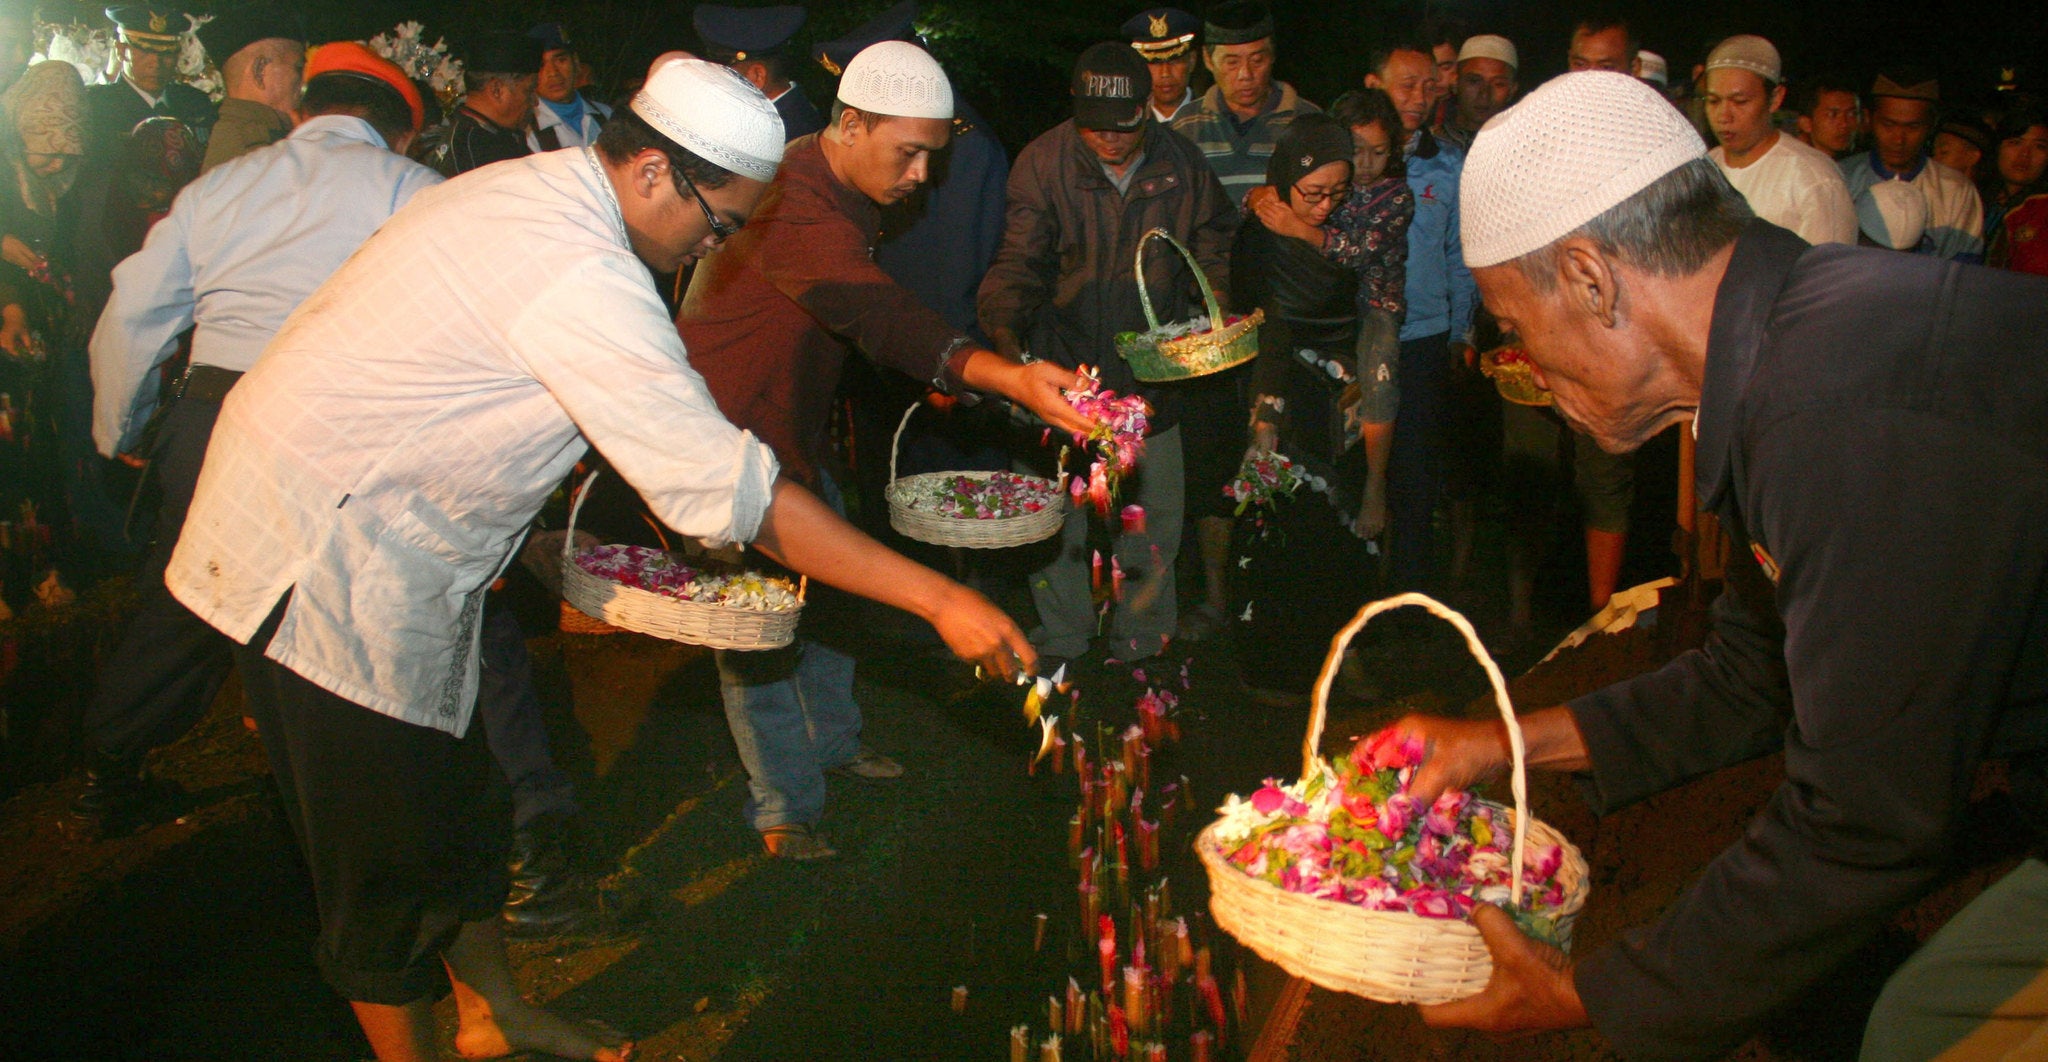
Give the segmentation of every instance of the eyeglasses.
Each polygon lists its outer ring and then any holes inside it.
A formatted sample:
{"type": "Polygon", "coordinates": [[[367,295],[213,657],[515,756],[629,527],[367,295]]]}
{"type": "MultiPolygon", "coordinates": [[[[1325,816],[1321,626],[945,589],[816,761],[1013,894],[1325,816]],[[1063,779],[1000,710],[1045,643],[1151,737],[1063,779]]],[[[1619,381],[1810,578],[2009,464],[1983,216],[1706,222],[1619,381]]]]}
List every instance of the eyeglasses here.
{"type": "Polygon", "coordinates": [[[711,230],[714,239],[721,243],[733,236],[739,229],[719,218],[693,182],[682,169],[671,165],[672,173],[679,191],[686,191],[698,204],[711,230]]]}
{"type": "Polygon", "coordinates": [[[1311,206],[1318,205],[1326,200],[1340,202],[1349,195],[1350,189],[1349,185],[1340,185],[1327,190],[1305,189],[1297,183],[1293,189],[1294,195],[1301,202],[1311,206]]]}

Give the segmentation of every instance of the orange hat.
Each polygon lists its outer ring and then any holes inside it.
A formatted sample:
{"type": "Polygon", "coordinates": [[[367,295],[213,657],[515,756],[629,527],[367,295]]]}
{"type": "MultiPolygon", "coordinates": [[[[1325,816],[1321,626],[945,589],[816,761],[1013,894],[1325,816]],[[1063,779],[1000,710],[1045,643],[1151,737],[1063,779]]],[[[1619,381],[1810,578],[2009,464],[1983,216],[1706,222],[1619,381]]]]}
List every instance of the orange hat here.
{"type": "Polygon", "coordinates": [[[303,71],[306,81],[325,74],[344,74],[369,78],[389,86],[405,100],[411,111],[413,132],[418,133],[424,124],[424,104],[417,87],[399,66],[377,54],[364,44],[354,41],[335,41],[314,48],[303,71]]]}

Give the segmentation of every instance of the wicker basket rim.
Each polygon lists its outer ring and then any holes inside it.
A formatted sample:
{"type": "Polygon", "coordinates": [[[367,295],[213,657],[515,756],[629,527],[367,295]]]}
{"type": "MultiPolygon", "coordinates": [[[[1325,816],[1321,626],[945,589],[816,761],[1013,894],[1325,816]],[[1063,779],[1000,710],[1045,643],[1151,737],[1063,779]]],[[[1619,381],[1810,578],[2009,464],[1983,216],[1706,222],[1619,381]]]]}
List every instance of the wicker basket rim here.
{"type": "Polygon", "coordinates": [[[580,550],[574,549],[575,529],[581,508],[601,470],[594,469],[586,477],[575,493],[572,501],[562,557],[562,568],[565,581],[573,575],[589,579],[614,588],[622,594],[641,595],[675,606],[718,610],[727,613],[774,617],[793,615],[799,613],[807,598],[808,575],[799,575],[796,609],[767,609],[735,604],[692,601],[625,584],[599,576],[584,569],[576,562],[576,558],[596,548],[580,550]]]}
{"type": "MultiPolygon", "coordinates": [[[[885,487],[885,495],[892,507],[900,505],[906,510],[946,520],[971,520],[977,523],[1038,517],[1040,513],[1018,513],[1000,517],[980,518],[945,516],[911,507],[906,500],[899,501],[899,490],[907,492],[910,485],[928,477],[966,476],[982,478],[995,474],[990,471],[975,471],[919,473],[909,477],[901,477],[898,473],[898,461],[901,437],[912,417],[924,403],[915,401],[906,409],[893,436],[890,450],[889,479],[885,487]]],[[[1046,480],[1042,477],[1023,477],[1051,484],[1051,493],[1057,498],[1064,498],[1066,478],[1065,464],[1068,448],[1062,447],[1059,461],[1060,472],[1057,480],[1046,480]]]]}

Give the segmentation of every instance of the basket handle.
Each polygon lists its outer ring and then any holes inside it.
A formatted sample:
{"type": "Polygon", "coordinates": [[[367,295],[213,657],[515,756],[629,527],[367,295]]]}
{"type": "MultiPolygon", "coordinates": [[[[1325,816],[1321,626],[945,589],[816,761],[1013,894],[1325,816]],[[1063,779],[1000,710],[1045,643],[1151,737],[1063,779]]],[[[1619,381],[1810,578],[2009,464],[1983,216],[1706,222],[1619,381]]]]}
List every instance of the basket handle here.
{"type": "Polygon", "coordinates": [[[889,481],[893,483],[897,478],[897,460],[901,436],[906,428],[912,416],[922,403],[918,402],[913,402],[901,419],[892,439],[889,466],[889,481]]]}
{"type": "Polygon", "coordinates": [[[1139,239],[1134,256],[1134,272],[1142,308],[1148,324],[1148,330],[1156,330],[1161,327],[1149,296],[1144,273],[1144,254],[1147,243],[1154,238],[1163,239],[1184,258],[1194,274],[1203,298],[1212,329],[1223,327],[1222,311],[1209,281],[1192,253],[1164,228],[1152,228],[1139,239]]]}
{"type": "Polygon", "coordinates": [[[601,470],[593,469],[586,477],[574,494],[569,514],[567,531],[564,538],[562,555],[565,563],[573,559],[576,523],[582,506],[601,470]]]}
{"type": "Polygon", "coordinates": [[[1330,651],[1317,679],[1303,751],[1303,779],[1314,775],[1321,760],[1318,750],[1326,719],[1328,698],[1344,653],[1352,638],[1373,618],[1385,612],[1413,604],[1452,624],[1463,636],[1468,649],[1484,669],[1509,736],[1512,764],[1511,787],[1516,812],[1511,867],[1511,903],[1521,904],[1523,888],[1522,874],[1529,817],[1526,788],[1526,753],[1523,735],[1501,672],[1468,621],[1459,613],[1421,593],[1405,593],[1365,605],[1332,639],[1330,651]]]}

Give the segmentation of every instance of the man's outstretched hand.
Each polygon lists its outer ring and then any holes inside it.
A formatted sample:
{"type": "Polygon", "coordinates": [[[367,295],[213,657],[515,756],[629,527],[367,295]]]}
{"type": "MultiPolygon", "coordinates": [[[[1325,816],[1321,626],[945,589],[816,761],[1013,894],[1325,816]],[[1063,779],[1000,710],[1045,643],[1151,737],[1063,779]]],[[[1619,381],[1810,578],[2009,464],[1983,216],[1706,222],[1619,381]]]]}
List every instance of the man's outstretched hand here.
{"type": "Polygon", "coordinates": [[[927,616],[949,648],[962,660],[978,666],[985,673],[1012,681],[1019,673],[1035,675],[1037,659],[1035,651],[1021,630],[1009,616],[971,588],[955,584],[949,588],[947,602],[927,616]]]}
{"type": "Polygon", "coordinates": [[[1087,433],[1099,426],[1093,419],[1083,416],[1062,394],[1063,389],[1074,389],[1080,381],[1075,371],[1047,361],[1018,362],[984,349],[968,359],[962,373],[963,382],[977,390],[1002,394],[1061,431],[1087,433]]]}
{"type": "Polygon", "coordinates": [[[1586,1026],[1589,1021],[1574,982],[1571,962],[1563,951],[1524,935],[1505,912],[1490,904],[1479,904],[1472,918],[1491,954],[1494,969],[1486,988],[1476,995],[1447,1003],[1417,1007],[1422,1018],[1431,1027],[1472,1028],[1500,1038],[1586,1026]]]}

